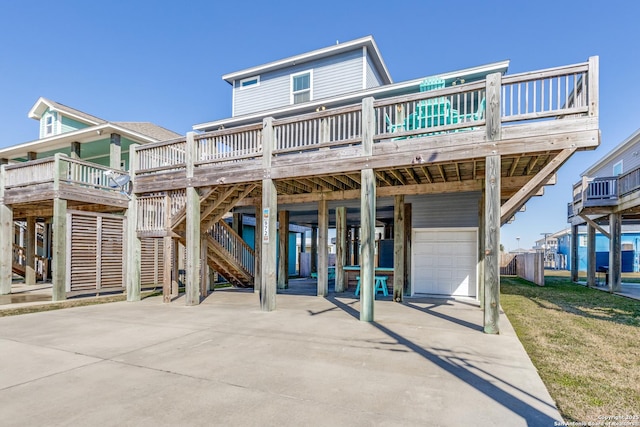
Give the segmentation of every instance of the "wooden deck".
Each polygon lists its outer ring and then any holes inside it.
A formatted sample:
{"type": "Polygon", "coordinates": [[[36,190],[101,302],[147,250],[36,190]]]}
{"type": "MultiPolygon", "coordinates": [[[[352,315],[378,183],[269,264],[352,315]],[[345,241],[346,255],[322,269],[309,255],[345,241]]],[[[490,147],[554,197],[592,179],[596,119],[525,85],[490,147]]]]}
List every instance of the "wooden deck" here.
{"type": "MultiPolygon", "coordinates": [[[[498,88],[489,88],[485,81],[381,100],[277,120],[267,118],[261,123],[202,134],[191,134],[179,140],[138,146],[132,172],[135,194],[145,195],[180,191],[187,187],[196,187],[217,194],[233,188],[246,193],[234,205],[255,205],[261,194],[261,181],[266,177],[274,180],[280,203],[360,198],[360,170],[374,168],[377,197],[405,194],[426,194],[482,190],[487,155],[500,155],[502,222],[506,221],[533,195],[545,185],[554,183],[554,173],[576,150],[596,148],[599,143],[597,100],[597,59],[583,64],[503,77],[498,88]],[[388,122],[399,123],[425,102],[445,99],[455,108],[468,116],[478,99],[484,98],[487,104],[485,116],[458,123],[394,132],[388,122]],[[501,129],[499,138],[491,141],[487,136],[487,123],[490,119],[501,129]],[[373,149],[370,155],[363,151],[363,138],[373,138],[373,149]]],[[[138,227],[147,229],[152,225],[141,222],[138,227]]],[[[157,223],[152,228],[164,229],[164,224],[157,223]]]]}

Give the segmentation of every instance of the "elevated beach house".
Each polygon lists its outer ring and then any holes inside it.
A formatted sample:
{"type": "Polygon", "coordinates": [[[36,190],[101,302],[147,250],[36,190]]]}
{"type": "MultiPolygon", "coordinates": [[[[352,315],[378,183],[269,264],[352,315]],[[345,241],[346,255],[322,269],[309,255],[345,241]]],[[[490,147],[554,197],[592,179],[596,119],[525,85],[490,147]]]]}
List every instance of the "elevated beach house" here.
{"type": "Polygon", "coordinates": [[[571,240],[570,263],[572,281],[578,281],[578,276],[580,247],[586,246],[586,259],[587,285],[592,286],[596,283],[596,272],[606,273],[609,290],[613,292],[620,292],[622,271],[637,271],[637,240],[634,236],[640,216],[640,162],[640,130],[637,130],[582,173],[581,178],[573,187],[573,199],[568,205],[568,221],[571,225],[572,236],[580,236],[580,227],[587,227],[586,239],[575,238],[571,240]],[[608,238],[608,259],[598,259],[596,239],[597,232],[608,238]]]}
{"type": "MultiPolygon", "coordinates": [[[[555,181],[555,171],[576,151],[598,147],[598,59],[594,56],[583,63],[508,76],[506,61],[465,69],[426,74],[410,81],[393,82],[373,37],[363,37],[222,76],[231,86],[232,116],[196,125],[193,132],[174,140],[142,144],[130,150],[129,175],[132,187],[127,215],[127,296],[132,300],[139,298],[141,260],[139,246],[144,238],[163,242],[162,280],[166,302],[177,292],[175,242],[184,245],[186,255],[184,280],[187,305],[198,304],[207,291],[207,265],[237,285],[255,287],[263,310],[275,310],[277,287],[286,287],[289,244],[277,235],[288,232],[290,223],[311,229],[311,259],[317,273],[317,295],[327,296],[331,277],[335,292],[360,298],[360,320],[373,321],[376,295],[399,301],[414,295],[429,294],[477,299],[484,307],[485,332],[498,333],[500,226],[511,219],[527,200],[555,181]],[[251,246],[223,220],[231,214],[253,217],[256,228],[251,246]],[[329,228],[335,229],[335,265],[328,265],[329,228]]],[[[8,196],[14,181],[3,192],[3,225],[14,208],[8,196]]],[[[64,290],[53,271],[54,286],[64,290]]],[[[6,175],[12,166],[3,166],[6,175]]]]}

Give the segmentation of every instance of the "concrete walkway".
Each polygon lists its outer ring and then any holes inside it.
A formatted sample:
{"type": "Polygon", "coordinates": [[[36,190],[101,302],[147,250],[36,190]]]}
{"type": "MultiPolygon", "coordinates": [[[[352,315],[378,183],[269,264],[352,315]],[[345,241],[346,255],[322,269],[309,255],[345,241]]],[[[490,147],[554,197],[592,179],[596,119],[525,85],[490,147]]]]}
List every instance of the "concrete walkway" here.
{"type": "Polygon", "coordinates": [[[375,306],[375,323],[359,322],[359,301],[350,294],[328,297],[278,294],[276,312],[260,312],[258,296],[250,291],[227,290],[214,292],[200,306],[186,307],[182,298],[165,305],[158,296],[135,303],[120,302],[0,318],[0,421],[1,425],[148,426],[166,425],[275,426],[553,426],[561,417],[504,314],[501,318],[502,335],[493,336],[482,333],[482,312],[474,302],[421,298],[409,299],[403,304],[378,299],[375,306]]]}

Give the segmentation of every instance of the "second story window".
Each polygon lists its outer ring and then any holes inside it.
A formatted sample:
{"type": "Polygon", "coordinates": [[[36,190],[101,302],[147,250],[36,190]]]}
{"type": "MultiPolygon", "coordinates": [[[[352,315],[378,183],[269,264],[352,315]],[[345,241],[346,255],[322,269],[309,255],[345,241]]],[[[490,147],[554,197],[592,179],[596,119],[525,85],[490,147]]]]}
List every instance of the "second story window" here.
{"type": "Polygon", "coordinates": [[[311,85],[312,77],[312,71],[307,71],[305,72],[299,73],[291,75],[291,103],[296,104],[309,101],[312,99],[311,85]]]}
{"type": "Polygon", "coordinates": [[[623,172],[623,162],[622,160],[613,165],[613,175],[616,176],[621,175],[623,172]]]}
{"type": "Polygon", "coordinates": [[[241,90],[246,89],[257,86],[259,86],[260,81],[260,77],[258,76],[253,76],[255,77],[246,78],[240,81],[240,88],[241,90]]]}
{"type": "Polygon", "coordinates": [[[48,114],[45,118],[45,125],[44,132],[45,136],[51,135],[53,134],[54,126],[54,118],[52,114],[48,114]]]}

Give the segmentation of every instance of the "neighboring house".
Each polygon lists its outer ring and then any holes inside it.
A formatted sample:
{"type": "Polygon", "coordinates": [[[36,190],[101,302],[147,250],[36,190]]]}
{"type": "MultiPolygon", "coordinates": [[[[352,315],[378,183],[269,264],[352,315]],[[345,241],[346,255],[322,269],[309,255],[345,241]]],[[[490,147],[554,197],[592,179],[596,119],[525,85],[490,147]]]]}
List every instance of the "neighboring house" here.
{"type": "MultiPolygon", "coordinates": [[[[621,243],[621,272],[640,272],[639,262],[640,258],[640,225],[634,224],[628,224],[622,226],[621,243]]],[[[600,267],[604,267],[609,265],[610,242],[607,236],[596,230],[595,237],[596,265],[596,270],[600,267]]],[[[571,228],[569,228],[557,233],[558,243],[557,253],[566,259],[566,266],[559,268],[571,270],[571,247],[572,239],[571,228]]],[[[580,227],[578,233],[578,271],[587,271],[587,232],[586,227],[580,227]]],[[[608,225],[601,226],[605,232],[609,232],[608,225]]]]}
{"type": "Polygon", "coordinates": [[[88,160],[94,163],[116,169],[128,170],[128,154],[130,144],[144,144],[178,138],[182,135],[148,122],[111,122],[45,98],[39,98],[27,115],[39,122],[39,138],[36,140],[0,149],[0,160],[4,163],[11,163],[50,157],[57,153],[62,153],[75,158],[88,160]]]}
{"type": "MultiPolygon", "coordinates": [[[[0,149],[0,162],[3,166],[1,187],[3,205],[11,207],[11,222],[15,224],[12,233],[3,230],[12,259],[12,273],[23,276],[27,284],[51,278],[51,270],[62,266],[55,267],[54,233],[63,234],[63,252],[68,252],[69,265],[63,268],[71,274],[62,278],[65,291],[124,287],[124,266],[126,259],[124,244],[125,211],[128,205],[128,175],[130,147],[178,138],[179,134],[148,122],[111,122],[45,98],[39,98],[28,113],[29,117],[39,121],[39,139],[0,149]],[[69,218],[55,212],[57,208],[64,208],[69,218]]],[[[153,244],[142,249],[147,259],[153,261],[157,245],[153,244]]],[[[147,270],[144,283],[157,282],[151,265],[147,270]]]]}
{"type": "Polygon", "coordinates": [[[568,206],[568,221],[572,227],[572,234],[577,235],[580,227],[586,226],[587,233],[584,241],[573,241],[571,248],[571,264],[572,278],[577,281],[577,270],[583,266],[583,262],[573,262],[579,257],[581,242],[586,248],[586,268],[589,285],[594,281],[595,270],[603,264],[602,257],[597,261],[598,237],[589,238],[590,235],[595,236],[597,231],[607,237],[609,242],[609,258],[606,264],[610,271],[609,278],[609,286],[611,291],[618,291],[621,283],[621,272],[638,270],[636,234],[637,228],[631,225],[637,223],[640,200],[639,194],[640,186],[640,128],[581,174],[582,180],[574,185],[573,200],[568,206]],[[633,255],[624,254],[633,250],[633,255]]]}

